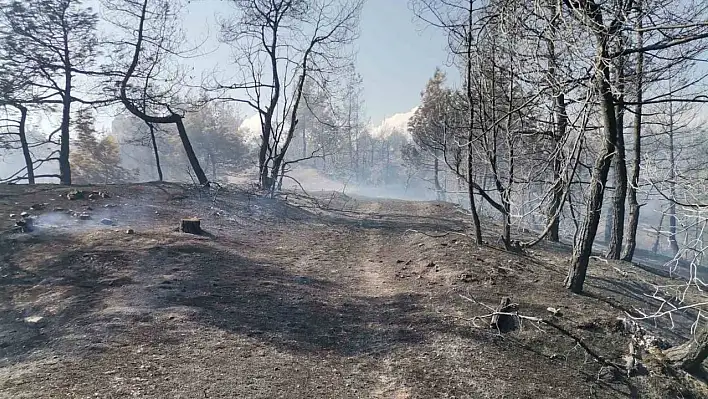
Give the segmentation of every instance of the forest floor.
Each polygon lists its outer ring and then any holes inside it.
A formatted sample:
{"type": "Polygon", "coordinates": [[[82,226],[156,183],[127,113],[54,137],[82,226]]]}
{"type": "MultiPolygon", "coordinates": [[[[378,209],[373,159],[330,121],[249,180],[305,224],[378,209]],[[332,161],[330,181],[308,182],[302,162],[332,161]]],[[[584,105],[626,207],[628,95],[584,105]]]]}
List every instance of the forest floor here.
{"type": "MultiPolygon", "coordinates": [[[[662,303],[649,297],[655,285],[682,285],[626,263],[592,262],[584,296],[563,290],[569,247],[544,243],[523,255],[500,251],[494,239],[480,248],[469,236],[468,216],[449,203],[365,199],[333,193],[320,194],[314,199],[292,194],[288,198],[267,199],[235,186],[208,192],[177,184],[139,184],[123,186],[77,188],[108,192],[108,198],[67,199],[68,188],[56,186],[0,186],[0,398],[500,398],[653,398],[704,397],[704,382],[684,376],[667,377],[651,368],[647,375],[606,378],[599,365],[572,337],[546,325],[526,320],[508,332],[490,328],[488,314],[507,295],[523,315],[549,319],[608,360],[621,363],[630,339],[616,318],[628,312],[654,312],[662,303]],[[174,231],[182,217],[200,217],[206,234],[199,237],[174,231]],[[33,233],[13,232],[14,218],[25,210],[37,217],[33,233]],[[91,214],[91,220],[80,221],[68,214],[69,210],[91,214]],[[554,316],[547,307],[560,309],[554,316]]],[[[665,319],[645,324],[647,330],[674,345],[684,342],[696,315],[690,312],[665,319]]]]}

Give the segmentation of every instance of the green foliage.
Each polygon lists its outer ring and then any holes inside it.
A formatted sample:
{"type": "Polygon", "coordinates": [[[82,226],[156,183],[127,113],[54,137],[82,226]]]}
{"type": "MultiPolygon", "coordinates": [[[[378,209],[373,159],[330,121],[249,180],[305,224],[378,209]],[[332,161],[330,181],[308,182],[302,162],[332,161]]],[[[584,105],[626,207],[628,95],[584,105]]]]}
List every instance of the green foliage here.
{"type": "Polygon", "coordinates": [[[253,160],[245,143],[243,133],[239,130],[242,120],[233,106],[223,103],[209,103],[198,111],[187,115],[185,119],[185,126],[195,151],[206,170],[210,171],[213,179],[220,177],[220,171],[225,170],[232,171],[244,167],[253,160]]]}
{"type": "MultiPolygon", "coordinates": [[[[8,71],[18,79],[31,80],[39,93],[52,90],[46,88],[57,86],[38,83],[45,81],[52,82],[67,72],[67,63],[71,62],[71,67],[82,69],[91,64],[97,53],[97,38],[95,32],[99,16],[89,7],[85,7],[81,0],[5,0],[0,2],[0,17],[3,33],[0,42],[4,70],[8,71]]],[[[5,87],[8,76],[4,76],[0,81],[0,86],[5,87]]]]}
{"type": "Polygon", "coordinates": [[[111,183],[110,184],[127,182],[134,178],[134,172],[121,167],[120,147],[116,139],[111,136],[99,137],[94,127],[93,117],[88,111],[82,110],[78,114],[74,124],[78,139],[75,143],[76,147],[70,158],[76,183],[87,184],[111,183]]]}

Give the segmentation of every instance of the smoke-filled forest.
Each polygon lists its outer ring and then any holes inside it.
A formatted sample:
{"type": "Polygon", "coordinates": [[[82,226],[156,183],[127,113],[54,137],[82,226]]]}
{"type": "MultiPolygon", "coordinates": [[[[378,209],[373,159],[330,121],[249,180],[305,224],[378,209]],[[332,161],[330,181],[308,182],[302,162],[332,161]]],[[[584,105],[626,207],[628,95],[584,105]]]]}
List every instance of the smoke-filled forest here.
{"type": "Polygon", "coordinates": [[[0,234],[0,286],[6,287],[0,319],[14,333],[0,333],[0,397],[40,397],[39,385],[50,384],[58,395],[122,397],[232,397],[702,397],[708,397],[703,361],[708,357],[705,281],[708,211],[708,2],[701,0],[400,0],[413,27],[442,37],[442,58],[417,85],[416,106],[385,120],[372,120],[365,76],[359,71],[363,11],[385,8],[375,0],[0,0],[0,210],[8,228],[0,234]],[[204,37],[192,37],[194,8],[215,2],[221,7],[204,37]],[[180,335],[175,351],[201,367],[190,384],[189,373],[151,341],[166,345],[180,335]],[[56,377],[44,381],[32,370],[57,368],[45,359],[52,352],[69,363],[56,377]],[[267,378],[273,383],[209,382],[220,364],[228,364],[225,380],[267,378]],[[120,354],[116,339],[132,350],[144,344],[152,357],[120,354]],[[251,371],[236,348],[262,358],[251,371]],[[102,349],[78,352],[80,334],[102,349]],[[159,379],[171,373],[183,384],[169,388],[159,379]],[[476,355],[490,370],[460,359],[476,355]],[[97,367],[85,370],[81,359],[94,357],[97,367]],[[136,375],[134,359],[153,372],[136,375]],[[571,384],[554,380],[559,366],[571,384]],[[123,375],[112,383],[95,373],[123,375]],[[111,317],[126,321],[111,331],[111,317]],[[87,291],[82,280],[100,281],[87,291]],[[200,344],[210,355],[192,352],[200,344]],[[123,369],[104,370],[117,361],[123,369]]]}

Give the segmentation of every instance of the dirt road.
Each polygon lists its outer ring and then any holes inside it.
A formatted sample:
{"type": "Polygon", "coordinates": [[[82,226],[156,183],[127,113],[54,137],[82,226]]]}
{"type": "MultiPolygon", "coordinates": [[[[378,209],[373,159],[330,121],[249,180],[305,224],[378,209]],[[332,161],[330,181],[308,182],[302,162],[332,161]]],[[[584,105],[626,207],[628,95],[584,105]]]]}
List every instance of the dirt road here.
{"type": "MultiPolygon", "coordinates": [[[[323,209],[305,202],[264,200],[237,190],[210,198],[173,185],[128,188],[109,199],[78,204],[61,199],[59,189],[33,192],[0,192],[2,213],[18,213],[26,203],[53,202],[53,206],[109,209],[116,226],[86,224],[45,226],[32,235],[7,233],[0,236],[0,398],[502,398],[626,397],[636,390],[629,384],[597,381],[597,368],[572,341],[531,325],[503,336],[473,316],[489,313],[482,304],[496,304],[501,296],[512,294],[526,313],[544,315],[546,306],[568,301],[566,316],[575,323],[588,317],[586,309],[594,306],[593,317],[612,319],[617,310],[589,298],[571,299],[560,287],[563,265],[533,266],[534,258],[525,259],[490,248],[479,248],[467,238],[465,217],[451,204],[378,201],[338,196],[323,209]],[[199,216],[209,235],[201,237],[173,232],[177,219],[187,216],[199,216]]],[[[598,331],[579,331],[590,344],[603,345],[619,357],[626,340],[609,327],[598,327],[598,331]]]]}

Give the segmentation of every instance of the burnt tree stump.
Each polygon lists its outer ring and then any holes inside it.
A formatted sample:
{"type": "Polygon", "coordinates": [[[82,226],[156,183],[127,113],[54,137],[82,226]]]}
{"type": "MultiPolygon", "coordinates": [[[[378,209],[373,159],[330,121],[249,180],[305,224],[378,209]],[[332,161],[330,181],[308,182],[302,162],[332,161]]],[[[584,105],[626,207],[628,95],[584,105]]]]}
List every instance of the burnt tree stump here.
{"type": "Polygon", "coordinates": [[[490,327],[498,330],[503,332],[509,330],[513,328],[515,323],[513,317],[507,314],[502,313],[507,313],[515,310],[515,305],[511,301],[510,297],[503,297],[500,302],[500,303],[493,313],[490,323],[490,327]]]}
{"type": "Polygon", "coordinates": [[[200,219],[196,218],[187,218],[181,220],[180,229],[181,232],[198,235],[201,235],[203,232],[200,225],[200,219]]]}

